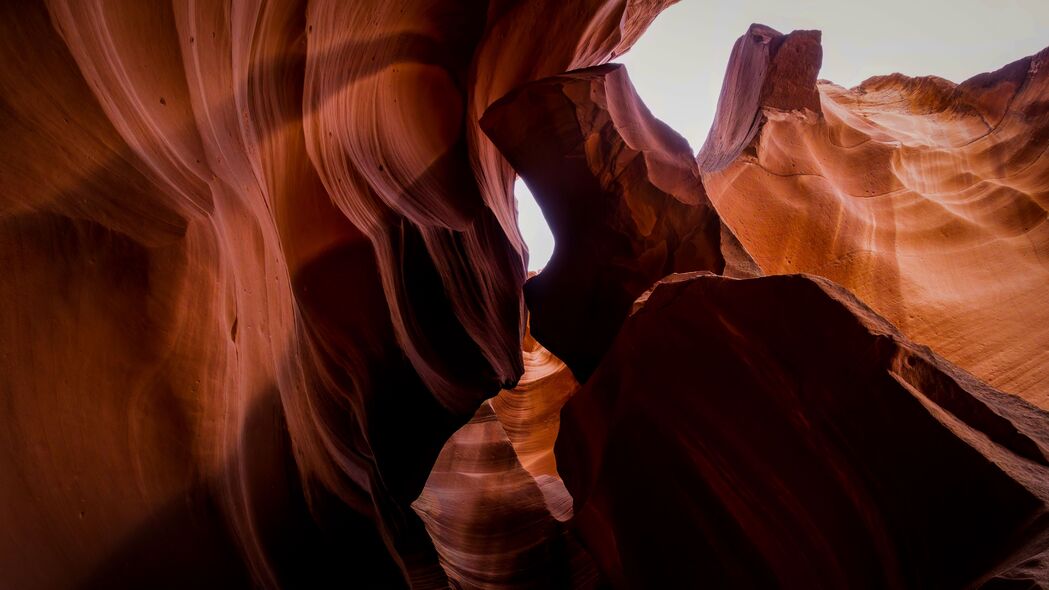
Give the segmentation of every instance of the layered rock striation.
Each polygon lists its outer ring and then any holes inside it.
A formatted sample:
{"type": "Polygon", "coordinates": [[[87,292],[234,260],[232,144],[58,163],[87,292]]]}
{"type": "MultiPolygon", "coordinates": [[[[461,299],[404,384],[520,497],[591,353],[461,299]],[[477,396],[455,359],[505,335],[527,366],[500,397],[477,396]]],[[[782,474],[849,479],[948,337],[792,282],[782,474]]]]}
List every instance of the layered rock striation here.
{"type": "Polygon", "coordinates": [[[0,523],[0,586],[21,588],[254,587],[474,588],[797,587],[1049,587],[1049,519],[1049,306],[1044,305],[1049,255],[1049,84],[1046,51],[957,85],[938,78],[878,77],[849,90],[819,79],[820,33],[753,26],[734,46],[714,126],[699,154],[644,107],[622,66],[606,63],[628,49],[668,0],[615,0],[153,3],[52,1],[0,5],[0,304],[0,523]],[[518,173],[528,182],[555,234],[557,246],[548,268],[529,279],[511,190],[518,173]]]}
{"type": "Polygon", "coordinates": [[[6,3],[1,9],[0,120],[5,131],[0,147],[0,301],[8,311],[0,320],[0,389],[4,398],[0,498],[2,586],[25,588],[88,586],[108,587],[285,586],[446,587],[449,582],[422,522],[412,509],[446,440],[489,398],[520,379],[526,249],[517,232],[512,194],[513,171],[477,127],[487,105],[524,81],[606,61],[626,50],[663,6],[663,2],[239,2],[223,3],[55,2],[6,3]]]}
{"type": "Polygon", "coordinates": [[[914,340],[928,346],[991,385],[1049,408],[1049,310],[1043,293],[1049,277],[1049,108],[1049,54],[1045,51],[957,84],[936,77],[910,78],[898,74],[873,78],[850,90],[817,79],[821,54],[816,33],[796,32],[785,36],[757,24],[735,44],[712,131],[698,157],[709,199],[766,273],[812,272],[845,286],[914,340]]]}

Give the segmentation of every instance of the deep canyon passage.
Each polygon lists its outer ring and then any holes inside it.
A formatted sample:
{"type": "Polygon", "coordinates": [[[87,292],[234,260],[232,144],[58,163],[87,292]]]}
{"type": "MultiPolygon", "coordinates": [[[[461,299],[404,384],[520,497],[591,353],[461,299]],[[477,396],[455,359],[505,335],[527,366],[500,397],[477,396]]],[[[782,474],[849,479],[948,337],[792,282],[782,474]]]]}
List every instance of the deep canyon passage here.
{"type": "Polygon", "coordinates": [[[0,2],[0,588],[49,588],[1049,588],[1049,49],[959,82],[885,72],[849,89],[821,78],[821,32],[753,24],[733,44],[710,133],[695,147],[649,111],[618,58],[630,49],[669,0],[176,0],[0,2]],[[526,182],[557,243],[540,273],[530,272],[512,186],[526,182]]]}

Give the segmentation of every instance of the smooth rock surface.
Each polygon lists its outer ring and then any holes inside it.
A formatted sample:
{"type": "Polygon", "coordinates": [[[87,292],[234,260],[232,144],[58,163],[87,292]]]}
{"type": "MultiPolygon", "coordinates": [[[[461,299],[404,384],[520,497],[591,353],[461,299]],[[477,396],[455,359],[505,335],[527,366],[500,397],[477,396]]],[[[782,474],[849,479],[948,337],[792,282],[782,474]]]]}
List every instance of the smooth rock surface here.
{"type": "Polygon", "coordinates": [[[521,82],[603,62],[627,49],[666,2],[455,2],[449,1],[75,2],[6,2],[0,9],[0,263],[0,304],[0,390],[4,407],[0,440],[0,585],[18,588],[260,586],[446,587],[449,582],[422,522],[412,509],[446,440],[490,397],[517,382],[524,370],[521,347],[526,250],[515,225],[512,170],[478,130],[478,119],[491,102],[521,82]]]}
{"type": "MultiPolygon", "coordinates": [[[[584,541],[616,588],[681,586],[823,588],[972,587],[1044,552],[1049,528],[1049,414],[1013,396],[992,389],[925,348],[914,344],[843,288],[817,276],[791,275],[738,280],[695,272],[658,285],[641,308],[627,320],[598,370],[564,407],[556,449],[558,468],[575,503],[575,520],[584,541]]],[[[1045,581],[1044,567],[1032,579],[1045,581]]]]}
{"type": "Polygon", "coordinates": [[[495,103],[480,121],[484,129],[528,184],[556,236],[556,248],[547,266],[524,286],[533,335],[569,366],[577,377],[584,381],[597,365],[635,299],[656,281],[669,273],[698,270],[747,275],[759,272],[707,200],[688,141],[650,114],[634,90],[624,67],[613,64],[575,71],[527,84],[495,103]]]}
{"type": "Polygon", "coordinates": [[[431,588],[926,587],[1049,588],[1049,422],[1049,308],[1046,303],[1049,106],[1046,51],[958,85],[936,78],[878,77],[848,91],[818,79],[821,33],[754,26],[734,47],[715,125],[699,154],[644,107],[622,66],[602,65],[626,51],[670,0],[306,0],[171,2],[50,0],[0,3],[0,447],[0,588],[431,588]],[[511,188],[518,173],[530,183],[558,239],[551,265],[530,280],[511,188]]]}
{"type": "Polygon", "coordinates": [[[1049,408],[1049,311],[1045,289],[1049,278],[1049,52],[1045,51],[958,84],[934,77],[910,78],[896,74],[873,78],[850,90],[816,79],[821,55],[818,34],[803,31],[784,36],[757,24],[734,47],[713,129],[699,156],[705,188],[716,209],[766,273],[812,273],[829,278],[850,290],[907,334],[993,386],[1049,408]]]}

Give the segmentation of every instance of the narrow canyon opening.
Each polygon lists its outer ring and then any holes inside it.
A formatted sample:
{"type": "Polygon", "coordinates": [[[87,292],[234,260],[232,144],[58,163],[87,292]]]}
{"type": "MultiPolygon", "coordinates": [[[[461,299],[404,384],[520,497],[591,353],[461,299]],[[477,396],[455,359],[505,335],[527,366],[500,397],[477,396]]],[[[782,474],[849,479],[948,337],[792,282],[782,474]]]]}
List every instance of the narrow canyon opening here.
{"type": "Polygon", "coordinates": [[[514,194],[517,205],[518,224],[523,238],[529,249],[528,270],[539,272],[552,257],[554,246],[554,237],[535,198],[522,178],[518,177],[515,181],[514,188],[514,194]]]}
{"type": "MultiPolygon", "coordinates": [[[[823,32],[824,59],[819,76],[847,88],[873,76],[897,72],[912,76],[935,75],[958,82],[1041,50],[1045,39],[1039,21],[1022,2],[1006,9],[993,3],[963,0],[957,8],[974,17],[963,22],[945,18],[937,7],[892,0],[878,11],[866,11],[832,0],[813,0],[801,11],[791,4],[767,0],[749,0],[731,3],[684,2],[670,6],[660,13],[630,51],[612,61],[626,65],[632,82],[651,113],[686,138],[695,152],[702,146],[714,117],[729,55],[736,37],[753,22],[760,22],[783,32],[802,29],[817,29],[823,32]],[[993,39],[1011,39],[1008,44],[994,43],[993,39]],[[909,18],[901,21],[899,14],[909,14],[909,18]]],[[[514,186],[520,232],[529,249],[528,271],[540,271],[550,259],[556,242],[528,186],[518,177],[514,186]]]]}

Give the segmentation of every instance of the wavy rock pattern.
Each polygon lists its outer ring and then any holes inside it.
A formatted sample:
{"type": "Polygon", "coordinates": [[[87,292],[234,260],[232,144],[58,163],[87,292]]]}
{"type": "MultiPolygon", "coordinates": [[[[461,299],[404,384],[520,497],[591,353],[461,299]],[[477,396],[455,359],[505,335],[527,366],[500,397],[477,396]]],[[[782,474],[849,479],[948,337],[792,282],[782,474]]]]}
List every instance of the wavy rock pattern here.
{"type": "Polygon", "coordinates": [[[1049,54],[1045,51],[957,85],[935,77],[913,78],[897,75],[873,78],[850,91],[816,78],[821,57],[816,33],[796,32],[786,36],[757,25],[737,42],[729,65],[714,128],[698,157],[711,201],[761,267],[768,273],[808,272],[824,276],[848,288],[910,336],[994,386],[1049,408],[1049,306],[1044,305],[1049,269],[1049,54]]]}
{"type": "Polygon", "coordinates": [[[0,318],[0,372],[5,405],[0,516],[7,530],[0,552],[3,586],[20,587],[200,585],[315,585],[340,581],[368,587],[440,587],[449,584],[424,526],[411,509],[446,439],[473,415],[481,401],[517,381],[524,370],[520,348],[525,251],[516,228],[512,195],[513,172],[478,129],[477,119],[492,101],[523,81],[605,61],[628,48],[665,2],[309,2],[290,1],[213,3],[55,2],[4,4],[2,17],[0,199],[0,302],[19,313],[0,318]]]}
{"type": "Polygon", "coordinates": [[[541,346],[527,332],[523,345],[525,372],[518,385],[483,403],[474,418],[447,441],[423,492],[413,506],[427,526],[451,580],[462,588],[604,587],[596,566],[566,523],[572,518],[572,500],[557,472],[553,450],[558,431],[561,408],[579,387],[566,365],[541,346]]]}
{"type": "MultiPolygon", "coordinates": [[[[469,423],[452,436],[439,457],[423,492],[413,505],[425,523],[441,557],[441,562],[451,581],[461,588],[531,588],[552,587],[595,588],[601,583],[595,564],[565,525],[571,517],[572,500],[559,477],[545,474],[536,475],[524,467],[504,427],[488,400],[469,423]]],[[[547,453],[552,457],[552,441],[547,453]]]]}
{"type": "Polygon", "coordinates": [[[0,3],[0,304],[0,523],[0,586],[16,588],[266,587],[459,588],[755,586],[759,587],[1049,587],[1049,415],[1049,312],[1046,306],[1049,92],[1045,52],[957,85],[935,78],[880,77],[849,90],[819,80],[819,32],[780,33],[756,24],[734,46],[715,125],[700,154],[644,108],[621,65],[601,65],[627,50],[669,0],[296,0],[150,3],[133,0],[0,3]],[[529,182],[558,238],[551,265],[529,280],[511,189],[517,173],[529,182]]]}

